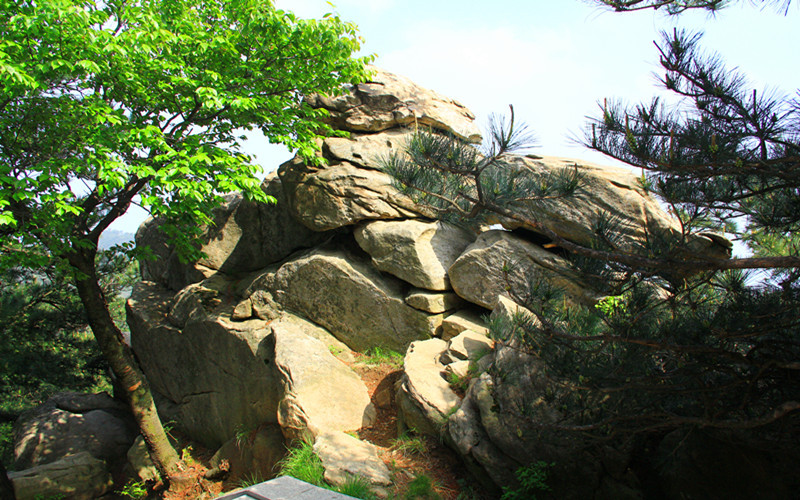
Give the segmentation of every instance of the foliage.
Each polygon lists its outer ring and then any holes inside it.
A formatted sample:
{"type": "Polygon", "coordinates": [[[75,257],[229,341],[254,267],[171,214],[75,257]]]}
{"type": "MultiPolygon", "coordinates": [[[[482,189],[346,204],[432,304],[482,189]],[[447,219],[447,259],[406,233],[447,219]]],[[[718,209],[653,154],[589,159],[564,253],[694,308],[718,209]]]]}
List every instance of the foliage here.
{"type": "Polygon", "coordinates": [[[506,161],[506,153],[532,148],[534,139],[524,126],[514,126],[513,107],[510,123],[506,123],[504,118],[493,115],[491,123],[491,140],[480,149],[472,148],[455,136],[438,134],[421,128],[411,137],[403,154],[390,155],[382,159],[382,169],[394,178],[396,187],[419,203],[433,209],[439,219],[475,228],[486,222],[488,217],[501,212],[514,201],[538,201],[573,195],[578,188],[580,180],[576,170],[566,169],[539,177],[523,175],[506,161]]]}
{"type": "Polygon", "coordinates": [[[472,378],[470,375],[466,375],[462,376],[457,374],[453,372],[447,372],[446,379],[450,387],[457,393],[463,395],[466,391],[472,378]]]}
{"type": "Polygon", "coordinates": [[[348,496],[365,500],[374,500],[378,498],[372,491],[369,482],[365,479],[359,476],[350,475],[346,479],[344,483],[334,488],[334,491],[348,496]]]}
{"type": "Polygon", "coordinates": [[[146,498],[148,494],[147,488],[144,482],[140,481],[138,482],[131,479],[118,491],[119,495],[125,498],[129,498],[134,500],[138,500],[146,498]]]}
{"type": "Polygon", "coordinates": [[[318,486],[324,486],[324,470],[321,461],[314,451],[312,442],[302,441],[296,446],[288,450],[287,454],[278,464],[279,471],[277,476],[290,476],[305,482],[318,486]]]}
{"type": "Polygon", "coordinates": [[[361,360],[364,364],[373,365],[387,364],[397,368],[402,367],[403,361],[403,355],[395,351],[378,347],[374,347],[367,350],[364,354],[364,356],[361,360]]]}
{"type": "Polygon", "coordinates": [[[527,466],[517,469],[515,475],[520,484],[519,488],[513,489],[509,487],[504,487],[501,500],[536,500],[536,493],[547,492],[552,490],[547,484],[548,472],[548,468],[553,466],[554,464],[541,461],[537,461],[527,466]]]}
{"type": "MultiPolygon", "coordinates": [[[[179,2],[168,0],[96,3],[84,0],[54,0],[45,2],[5,1],[0,11],[2,92],[0,96],[0,128],[3,138],[0,151],[0,222],[18,241],[43,243],[59,256],[83,239],[95,240],[137,195],[141,205],[177,224],[170,233],[191,253],[188,243],[201,222],[208,222],[209,209],[220,202],[220,193],[241,190],[262,201],[266,199],[254,175],[258,170],[238,149],[240,128],[259,127],[273,142],[281,142],[311,158],[317,134],[331,129],[319,121],[324,113],[301,102],[303,92],[336,92],[340,84],[364,79],[363,61],[348,57],[360,45],[353,26],[332,15],[321,21],[297,19],[293,14],[275,9],[269,1],[245,0],[179,2]]],[[[25,246],[10,257],[23,262],[25,246]]]]}
{"type": "Polygon", "coordinates": [[[278,464],[278,476],[290,476],[313,485],[365,500],[373,500],[375,496],[370,489],[370,485],[364,478],[353,476],[348,477],[344,484],[337,486],[332,486],[325,482],[323,465],[318,455],[314,452],[312,443],[305,441],[301,441],[294,447],[289,449],[287,454],[278,464]]]}
{"type": "MultiPolygon", "coordinates": [[[[607,6],[619,12],[624,12],[649,9],[657,9],[664,8],[670,14],[675,15],[693,9],[704,9],[713,13],[735,2],[734,0],[593,0],[607,6]]],[[[765,5],[774,4],[787,13],[792,0],[747,0],[753,4],[760,4],[765,5]]]]}
{"type": "Polygon", "coordinates": [[[407,486],[407,488],[403,496],[404,499],[409,500],[417,499],[440,500],[441,496],[435,491],[436,485],[433,479],[429,476],[425,474],[419,474],[407,486]]]}
{"type": "Polygon", "coordinates": [[[257,127],[273,142],[283,143],[314,162],[317,136],[332,130],[322,122],[326,111],[313,109],[302,100],[305,93],[336,93],[344,83],[358,83],[366,78],[365,60],[350,57],[360,46],[355,27],[330,14],[321,20],[304,20],[274,7],[270,0],[109,0],[0,0],[0,235],[0,269],[38,269],[49,265],[68,266],[95,336],[113,372],[125,388],[132,409],[162,475],[176,471],[177,458],[161,428],[146,381],[111,318],[95,265],[100,235],[135,202],[166,221],[163,230],[185,259],[200,256],[194,241],[224,192],[242,191],[251,199],[274,202],[261,190],[256,175],[260,169],[240,152],[241,132],[257,127]]]}
{"type": "Polygon", "coordinates": [[[14,459],[13,440],[13,423],[10,421],[0,422],[0,464],[12,464],[14,459]]]}
{"type": "MultiPolygon", "coordinates": [[[[65,391],[88,392],[113,392],[107,371],[107,365],[89,331],[85,312],[67,272],[58,266],[52,265],[34,272],[20,268],[0,270],[0,391],[0,414],[12,420],[21,412],[42,403],[56,393],[65,391]]],[[[98,267],[101,271],[102,286],[111,301],[109,305],[115,321],[123,331],[127,331],[122,293],[135,281],[138,267],[136,261],[117,251],[109,250],[98,256],[98,267]]],[[[0,459],[9,464],[13,455],[10,438],[11,426],[10,421],[7,426],[3,422],[0,443],[0,459]]]]}
{"type": "Polygon", "coordinates": [[[407,453],[421,455],[425,455],[428,451],[427,445],[422,436],[413,436],[407,433],[404,433],[392,441],[391,449],[403,453],[407,453]]]}
{"type": "Polygon", "coordinates": [[[261,474],[260,472],[251,472],[253,473],[245,474],[236,484],[236,488],[245,488],[256,485],[266,480],[261,474]]]}
{"type": "MultiPolygon", "coordinates": [[[[619,222],[612,214],[597,214],[592,244],[581,245],[563,238],[535,218],[536,207],[554,197],[568,199],[581,193],[582,178],[570,169],[549,174],[549,179],[520,171],[512,153],[526,146],[524,130],[514,127],[513,108],[510,121],[494,119],[487,143],[479,150],[454,138],[419,129],[403,153],[385,159],[384,166],[403,190],[444,218],[474,227],[506,217],[565,255],[584,280],[608,295],[593,308],[580,307],[545,278],[526,277],[526,270],[505,266],[497,274],[522,273],[527,279],[527,289],[506,289],[529,313],[491,320],[491,336],[520,347],[545,362],[551,387],[545,397],[562,416],[549,425],[531,417],[533,408],[503,408],[534,428],[579,432],[581,436],[605,439],[690,425],[729,429],[758,429],[762,436],[780,441],[771,424],[782,420],[782,432],[794,432],[800,403],[797,360],[800,356],[800,246],[797,239],[800,209],[800,102],[768,93],[749,91],[744,77],[724,67],[718,57],[705,57],[698,48],[699,37],[676,30],[658,44],[664,87],[684,99],[674,110],[658,102],[631,107],[603,101],[601,115],[588,126],[585,145],[641,169],[645,176],[641,185],[668,205],[682,227],[674,235],[647,232],[647,238],[627,248],[620,242],[619,222]],[[724,259],[700,256],[691,247],[692,236],[711,230],[725,231],[752,246],[755,256],[724,259]],[[511,210],[515,206],[529,206],[529,211],[511,210]]],[[[702,2],[658,2],[679,7],[702,2]]],[[[627,2],[631,5],[653,5],[657,2],[627,2]]]]}

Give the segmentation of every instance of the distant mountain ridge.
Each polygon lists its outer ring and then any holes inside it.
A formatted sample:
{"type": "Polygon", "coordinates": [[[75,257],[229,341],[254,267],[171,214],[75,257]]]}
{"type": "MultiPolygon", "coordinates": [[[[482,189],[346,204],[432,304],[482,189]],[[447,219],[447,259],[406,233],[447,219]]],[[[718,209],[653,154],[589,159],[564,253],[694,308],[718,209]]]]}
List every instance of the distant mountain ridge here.
{"type": "Polygon", "coordinates": [[[128,242],[133,241],[135,236],[134,233],[116,230],[107,230],[101,234],[98,244],[100,250],[106,250],[116,245],[128,242]]]}

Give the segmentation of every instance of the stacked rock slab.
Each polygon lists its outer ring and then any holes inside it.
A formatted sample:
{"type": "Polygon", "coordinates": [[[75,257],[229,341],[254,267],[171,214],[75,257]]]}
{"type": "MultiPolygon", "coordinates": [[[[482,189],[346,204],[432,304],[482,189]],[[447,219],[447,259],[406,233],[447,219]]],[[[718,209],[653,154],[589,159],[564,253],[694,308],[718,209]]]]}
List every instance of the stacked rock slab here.
{"type": "MultiPolygon", "coordinates": [[[[565,239],[590,248],[596,236],[593,227],[600,216],[612,217],[615,222],[616,245],[620,250],[637,252],[648,238],[662,235],[675,238],[682,233],[679,222],[662,209],[657,200],[650,196],[642,184],[642,179],[628,170],[618,167],[600,166],[577,160],[554,157],[529,156],[511,156],[508,160],[509,167],[532,177],[542,177],[564,170],[577,172],[580,179],[580,187],[575,195],[567,197],[556,197],[534,202],[517,202],[508,208],[524,220],[541,224],[565,239]]],[[[687,251],[696,256],[715,258],[730,258],[732,242],[714,233],[703,233],[690,236],[687,251]]],[[[529,222],[499,217],[495,220],[508,229],[524,228],[536,231],[536,227],[529,222]]]]}
{"type": "MultiPolygon", "coordinates": [[[[142,265],[144,281],[135,287],[127,308],[132,344],[167,420],[174,420],[192,438],[217,448],[233,439],[238,430],[272,428],[288,439],[354,430],[370,421],[372,409],[364,386],[343,362],[351,349],[361,351],[378,347],[407,352],[408,365],[397,396],[406,424],[436,434],[452,412],[464,422],[459,433],[472,436],[466,441],[450,437],[467,461],[499,482],[513,476],[514,467],[527,457],[512,457],[503,436],[481,424],[489,416],[473,395],[490,386],[474,383],[463,406],[444,378],[447,372],[460,376],[471,369],[467,344],[478,344],[487,331],[480,317],[499,303],[501,294],[525,289],[522,280],[501,276],[506,262],[564,289],[578,303],[591,303],[602,295],[580,282],[557,248],[545,248],[533,225],[498,218],[509,231],[494,230],[478,235],[432,219],[433,214],[400,192],[380,167],[382,158],[401,152],[416,127],[422,126],[476,143],[481,139],[473,115],[462,105],[385,71],[375,69],[371,80],[337,97],[311,96],[309,104],[328,110],[331,126],[350,135],[321,140],[321,162],[307,162],[298,156],[284,164],[261,186],[278,204],[262,206],[235,196],[213,214],[215,224],[206,228],[200,247],[208,256],[184,265],[159,230],[163,221],[147,221],[137,234],[137,245],[148,246],[158,258],[142,265]],[[447,341],[466,332],[449,356],[447,341]],[[479,434],[487,438],[465,446],[479,434]]],[[[636,177],[624,171],[559,159],[518,157],[511,161],[526,176],[577,168],[586,185],[573,201],[511,207],[521,218],[533,220],[569,240],[587,245],[597,213],[604,210],[621,218],[631,245],[647,233],[674,231],[677,226],[636,183],[636,177]]],[[[726,255],[728,241],[713,235],[697,239],[697,251],[712,256],[726,255]]],[[[484,360],[474,376],[483,381],[484,360]]]]}

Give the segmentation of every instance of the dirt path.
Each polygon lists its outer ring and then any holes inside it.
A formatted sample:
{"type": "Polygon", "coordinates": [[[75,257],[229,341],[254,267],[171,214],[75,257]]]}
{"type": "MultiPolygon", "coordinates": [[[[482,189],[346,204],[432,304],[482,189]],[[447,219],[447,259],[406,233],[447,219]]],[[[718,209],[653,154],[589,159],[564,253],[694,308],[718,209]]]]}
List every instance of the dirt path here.
{"type": "Polygon", "coordinates": [[[374,426],[359,429],[358,436],[363,440],[368,441],[379,447],[380,456],[394,476],[396,498],[403,498],[408,489],[408,485],[415,478],[425,474],[431,479],[434,491],[444,500],[462,499],[466,500],[491,498],[470,475],[455,452],[437,440],[427,436],[398,436],[398,425],[397,406],[394,399],[395,384],[402,374],[401,368],[390,363],[374,364],[365,364],[360,360],[365,359],[356,353],[356,362],[350,366],[362,379],[367,387],[378,414],[374,426]]]}

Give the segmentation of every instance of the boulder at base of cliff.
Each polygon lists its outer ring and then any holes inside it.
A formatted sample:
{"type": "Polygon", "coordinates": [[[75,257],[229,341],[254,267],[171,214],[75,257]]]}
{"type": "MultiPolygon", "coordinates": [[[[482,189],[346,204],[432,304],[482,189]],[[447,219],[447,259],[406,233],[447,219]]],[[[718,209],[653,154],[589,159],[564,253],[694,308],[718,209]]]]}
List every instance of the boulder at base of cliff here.
{"type": "Polygon", "coordinates": [[[184,433],[208,447],[217,448],[233,436],[238,428],[254,428],[264,422],[275,423],[280,387],[272,362],[274,354],[266,341],[270,334],[267,321],[256,318],[244,321],[232,321],[231,315],[240,298],[236,290],[236,282],[217,276],[189,287],[174,297],[172,292],[152,282],[142,282],[135,285],[127,304],[132,346],[156,396],[160,414],[165,421],[174,420],[184,433]]]}
{"type": "Polygon", "coordinates": [[[376,415],[366,387],[357,374],[335,357],[324,343],[305,334],[293,324],[274,324],[272,328],[272,339],[274,343],[274,362],[283,391],[283,396],[278,405],[277,418],[285,437],[289,440],[312,440],[321,433],[331,431],[352,431],[372,424],[376,415]]]}
{"type": "Polygon", "coordinates": [[[14,469],[21,470],[54,462],[70,455],[87,452],[97,459],[112,463],[124,458],[139,431],[127,405],[106,394],[59,393],[49,399],[45,403],[23,413],[14,424],[13,435],[15,458],[14,469]]]}
{"type": "Polygon", "coordinates": [[[111,489],[113,482],[111,475],[105,462],[94,457],[88,452],[80,452],[43,465],[16,472],[9,472],[8,476],[13,484],[17,500],[35,500],[53,498],[68,498],[72,500],[92,500],[100,497],[111,489]]]}
{"type": "Polygon", "coordinates": [[[319,457],[324,468],[324,478],[330,485],[343,485],[352,477],[361,478],[379,491],[383,491],[381,487],[390,486],[392,482],[389,470],[378,455],[378,450],[375,445],[358,439],[343,432],[327,432],[318,436],[313,446],[313,450],[319,457]]]}

